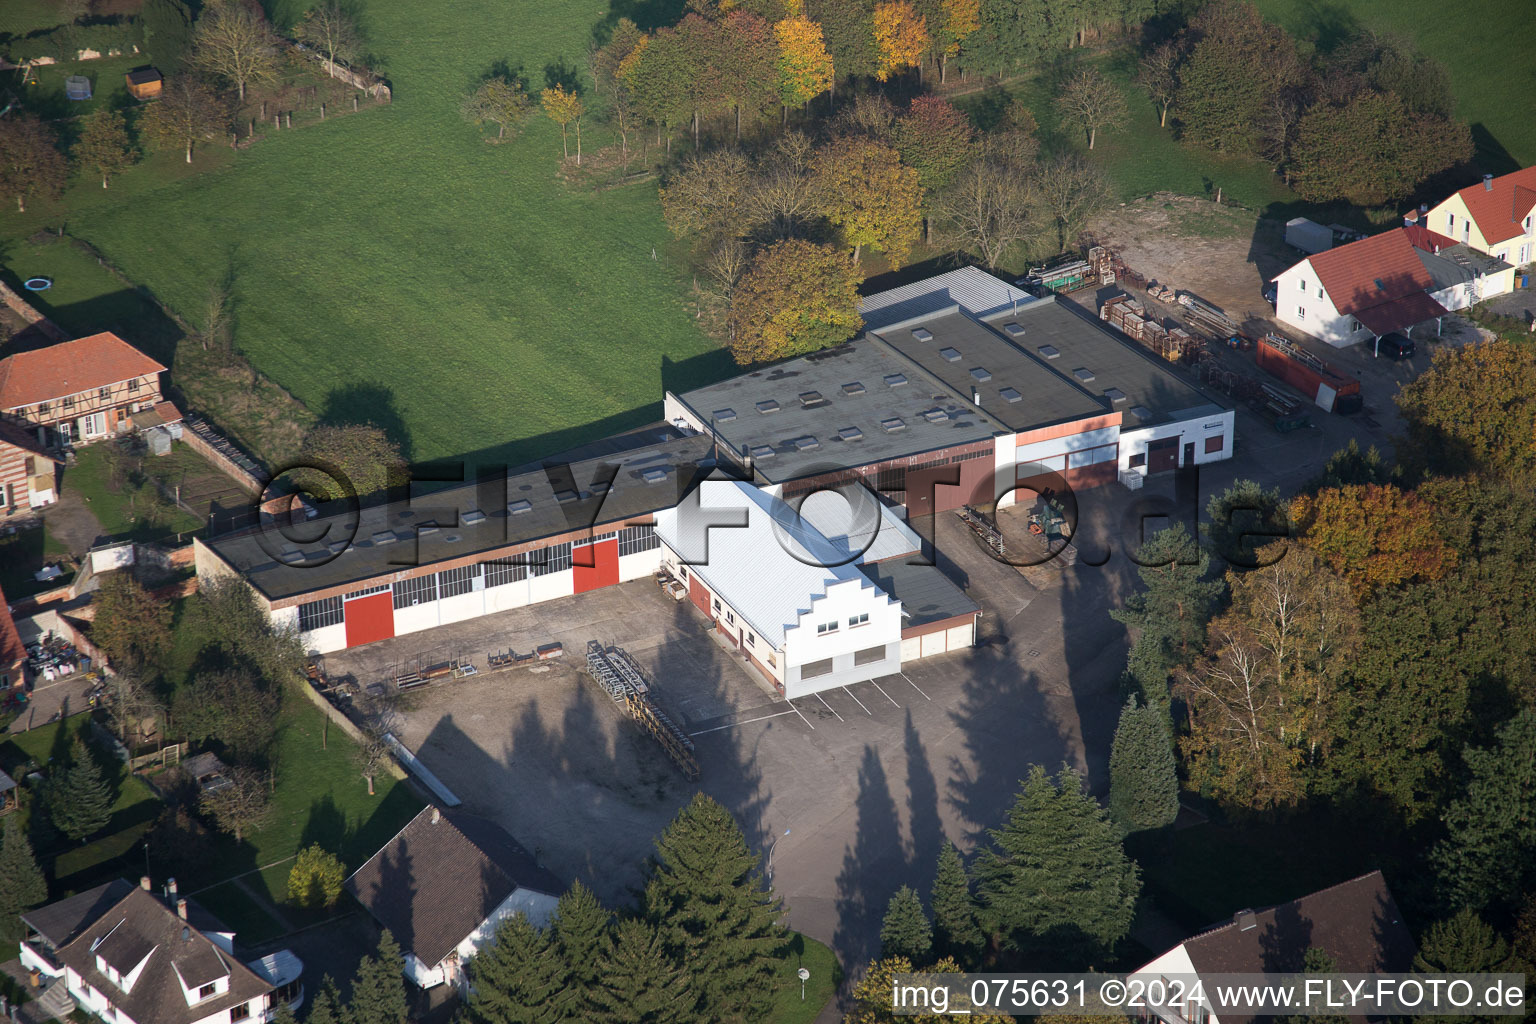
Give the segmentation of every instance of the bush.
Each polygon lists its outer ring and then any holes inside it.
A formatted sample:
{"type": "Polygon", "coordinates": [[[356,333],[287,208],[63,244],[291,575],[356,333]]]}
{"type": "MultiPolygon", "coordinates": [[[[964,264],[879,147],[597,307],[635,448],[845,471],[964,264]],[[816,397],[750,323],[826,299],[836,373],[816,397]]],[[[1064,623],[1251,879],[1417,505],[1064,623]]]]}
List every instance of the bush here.
{"type": "Polygon", "coordinates": [[[339,899],[345,876],[344,866],[338,858],[318,845],[311,845],[298,854],[288,879],[288,897],[291,902],[306,908],[329,908],[339,899]]]}

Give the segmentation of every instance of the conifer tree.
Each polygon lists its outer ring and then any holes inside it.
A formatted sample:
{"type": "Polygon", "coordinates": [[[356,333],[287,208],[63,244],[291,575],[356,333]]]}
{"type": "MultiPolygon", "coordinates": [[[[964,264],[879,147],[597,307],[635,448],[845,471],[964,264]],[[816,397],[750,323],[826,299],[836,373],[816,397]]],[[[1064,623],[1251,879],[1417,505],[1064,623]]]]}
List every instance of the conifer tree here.
{"type": "Polygon", "coordinates": [[[341,1009],[340,1005],[341,1001],[334,980],[327,974],[310,1002],[305,1024],[340,1024],[341,1009]]]}
{"type": "Polygon", "coordinates": [[[46,881],[36,862],[30,842],[18,826],[16,813],[6,817],[0,848],[0,934],[14,937],[18,928],[17,915],[44,902],[48,896],[46,881]]]}
{"type": "Polygon", "coordinates": [[[917,892],[904,884],[891,898],[880,930],[881,954],[883,958],[904,957],[915,963],[926,963],[932,952],[932,927],[917,892]]]}
{"type": "Polygon", "coordinates": [[[679,965],[668,953],[658,930],[646,919],[625,918],[615,924],[607,951],[598,964],[598,981],[589,995],[596,1013],[590,1019],[609,1024],[693,1024],[697,1021],[731,1019],[719,1011],[699,1013],[695,1008],[696,990],[689,977],[695,972],[679,965]]]}
{"type": "Polygon", "coordinates": [[[690,1008],[698,1020],[761,1021],[771,1009],[777,984],[775,955],[787,939],[779,920],[780,904],[759,874],[759,857],[749,850],[744,837],[730,813],[711,798],[699,792],[657,839],[652,871],[643,898],[645,916],[660,933],[662,945],[675,962],[686,966],[696,1000],[690,1008]]]}
{"type": "Polygon", "coordinates": [[[1225,586],[1221,580],[1207,580],[1209,558],[1181,523],[1152,535],[1137,551],[1138,574],[1146,589],[1131,595],[1121,609],[1111,611],[1111,617],[1136,631],[1127,666],[1149,703],[1161,704],[1168,699],[1168,677],[1175,667],[1189,664],[1204,648],[1207,623],[1225,586]]]}
{"type": "Polygon", "coordinates": [[[1123,708],[1112,744],[1110,759],[1109,815],[1125,833],[1164,827],[1172,823],[1178,812],[1178,783],[1175,757],[1165,715],[1159,709],[1139,705],[1133,695],[1123,708]]]}
{"type": "Polygon", "coordinates": [[[598,901],[591,891],[578,880],[560,898],[550,924],[553,941],[566,971],[567,985],[572,996],[571,1011],[587,1012],[586,1002],[598,979],[601,959],[608,949],[611,912],[598,901]]]}
{"type": "Polygon", "coordinates": [[[961,856],[952,842],[946,842],[940,853],[930,899],[934,917],[935,942],[941,952],[960,961],[963,966],[974,967],[985,941],[976,919],[976,905],[961,856]]]}
{"type": "Polygon", "coordinates": [[[549,935],[534,927],[524,914],[518,913],[498,925],[493,943],[481,949],[470,963],[469,970],[473,988],[468,1007],[468,1019],[479,1024],[552,1024],[567,1017],[566,965],[549,935]]]}
{"type": "Polygon", "coordinates": [[[1052,780],[1041,767],[1033,765],[1005,825],[989,830],[993,846],[982,851],[975,866],[983,921],[1011,948],[1056,960],[1101,952],[1128,933],[1140,888],[1138,868],[1123,852],[1119,831],[1084,787],[1081,775],[1067,766],[1052,780]]]}
{"type": "Polygon", "coordinates": [[[84,743],[77,736],[72,744],[67,764],[60,769],[49,791],[48,809],[53,825],[70,838],[82,841],[104,827],[111,818],[111,793],[98,765],[84,743]]]}
{"type": "Polygon", "coordinates": [[[1466,747],[1462,757],[1471,775],[1464,795],[1452,803],[1445,815],[1448,836],[1436,846],[1431,859],[1441,874],[1441,888],[1454,905],[1480,910],[1492,904],[1514,906],[1525,886],[1536,879],[1529,852],[1536,844],[1536,712],[1527,709],[1498,729],[1496,746],[1489,748],[1466,747]]]}
{"type": "Polygon", "coordinates": [[[357,975],[352,988],[352,998],[345,1015],[349,1024],[406,1024],[408,1008],[403,976],[403,960],[400,949],[389,930],[384,929],[376,953],[365,958],[360,962],[357,975]]]}

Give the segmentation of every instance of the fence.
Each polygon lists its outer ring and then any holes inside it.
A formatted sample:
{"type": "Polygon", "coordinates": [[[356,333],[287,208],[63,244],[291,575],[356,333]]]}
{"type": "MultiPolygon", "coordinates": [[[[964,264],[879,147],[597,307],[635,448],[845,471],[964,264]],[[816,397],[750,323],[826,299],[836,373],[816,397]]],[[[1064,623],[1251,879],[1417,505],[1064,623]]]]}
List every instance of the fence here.
{"type": "Polygon", "coordinates": [[[313,54],[327,73],[332,77],[361,90],[371,98],[388,103],[392,101],[392,91],[385,81],[369,72],[359,72],[322,57],[317,54],[313,54]]]}

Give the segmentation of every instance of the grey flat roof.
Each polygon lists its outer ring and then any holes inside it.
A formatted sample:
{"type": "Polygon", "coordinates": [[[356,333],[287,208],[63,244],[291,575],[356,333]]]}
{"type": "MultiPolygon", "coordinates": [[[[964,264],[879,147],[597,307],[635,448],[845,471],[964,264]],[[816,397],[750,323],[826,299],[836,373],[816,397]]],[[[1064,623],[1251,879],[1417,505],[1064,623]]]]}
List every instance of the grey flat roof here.
{"type": "Polygon", "coordinates": [[[990,438],[1006,427],[970,404],[969,392],[943,387],[901,356],[873,340],[862,338],[711,385],[678,396],[739,455],[756,451],[754,466],[758,476],[770,483],[779,483],[835,469],[867,465],[990,438]],[[946,411],[945,420],[925,418],[924,413],[939,407],[946,411]],[[902,420],[901,428],[892,432],[881,424],[894,419],[902,420]],[[778,405],[772,412],[759,412],[760,402],[778,405]],[[805,405],[800,397],[815,392],[821,397],[805,405]],[[886,380],[898,377],[904,382],[892,387],[886,380]],[[845,436],[847,428],[855,428],[858,437],[845,436]]]}
{"type": "MultiPolygon", "coordinates": [[[[874,335],[918,365],[970,404],[973,387],[981,394],[981,408],[1016,432],[1110,413],[1110,404],[1099,392],[1089,390],[1064,375],[1071,368],[1052,365],[1028,347],[1045,343],[1028,332],[1015,344],[953,305],[945,309],[889,325],[874,335]],[[1010,387],[1020,395],[1019,401],[1008,401],[1002,393],[1010,387]],[[924,332],[930,340],[921,340],[917,332],[924,332]]],[[[1011,310],[997,315],[1011,321],[1016,318],[1011,310]]]]}
{"type": "Polygon", "coordinates": [[[1006,332],[1008,323],[1017,322],[1025,331],[1015,342],[1033,350],[1042,345],[1051,345],[1061,353],[1050,362],[1065,376],[1085,369],[1093,378],[1081,385],[1098,396],[1105,406],[1122,412],[1122,431],[1129,431],[1226,409],[1222,405],[1175,374],[1153,353],[1118,337],[1088,315],[1049,295],[1013,312],[996,314],[986,321],[999,332],[1006,332]],[[1115,388],[1126,397],[1112,403],[1102,395],[1115,388]],[[1141,406],[1151,413],[1143,418],[1131,410],[1141,406]]]}
{"type": "Polygon", "coordinates": [[[980,318],[1032,301],[1034,296],[976,267],[965,267],[865,297],[861,301],[860,311],[867,330],[878,330],[891,324],[958,305],[980,318]]]}
{"type": "Polygon", "coordinates": [[[909,557],[897,557],[882,562],[859,565],[859,569],[881,589],[901,602],[903,613],[903,629],[977,612],[980,607],[973,601],[935,565],[909,564],[909,557]]]}
{"type": "Polygon", "coordinates": [[[271,600],[277,600],[446,561],[647,515],[674,505],[712,465],[713,441],[706,435],[692,435],[574,463],[548,461],[547,467],[453,486],[401,502],[324,514],[288,530],[302,542],[288,542],[274,529],[264,533],[250,529],[203,542],[271,600]],[[286,549],[300,564],[279,562],[286,549]],[[599,481],[614,473],[606,494],[599,481]],[[524,510],[513,515],[508,508],[526,502],[524,510]],[[333,556],[328,544],[347,544],[333,556]],[[556,494],[574,495],[560,502],[556,494]]]}

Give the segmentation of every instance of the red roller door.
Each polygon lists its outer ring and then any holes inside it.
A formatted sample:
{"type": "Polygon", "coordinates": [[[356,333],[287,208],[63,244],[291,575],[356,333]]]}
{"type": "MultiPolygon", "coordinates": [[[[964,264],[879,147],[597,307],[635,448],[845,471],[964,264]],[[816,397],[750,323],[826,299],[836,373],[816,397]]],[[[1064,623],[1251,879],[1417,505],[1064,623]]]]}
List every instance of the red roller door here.
{"type": "Polygon", "coordinates": [[[393,596],[390,591],[380,593],[346,601],[344,605],[344,616],[347,646],[352,647],[390,638],[395,635],[393,617],[393,596]]]}
{"type": "Polygon", "coordinates": [[[695,575],[690,573],[690,599],[701,612],[708,617],[713,618],[710,599],[710,591],[699,581],[695,575]]]}
{"type": "Polygon", "coordinates": [[[572,560],[574,575],[574,593],[580,593],[619,583],[618,542],[615,538],[594,544],[573,547],[572,560]]]}

